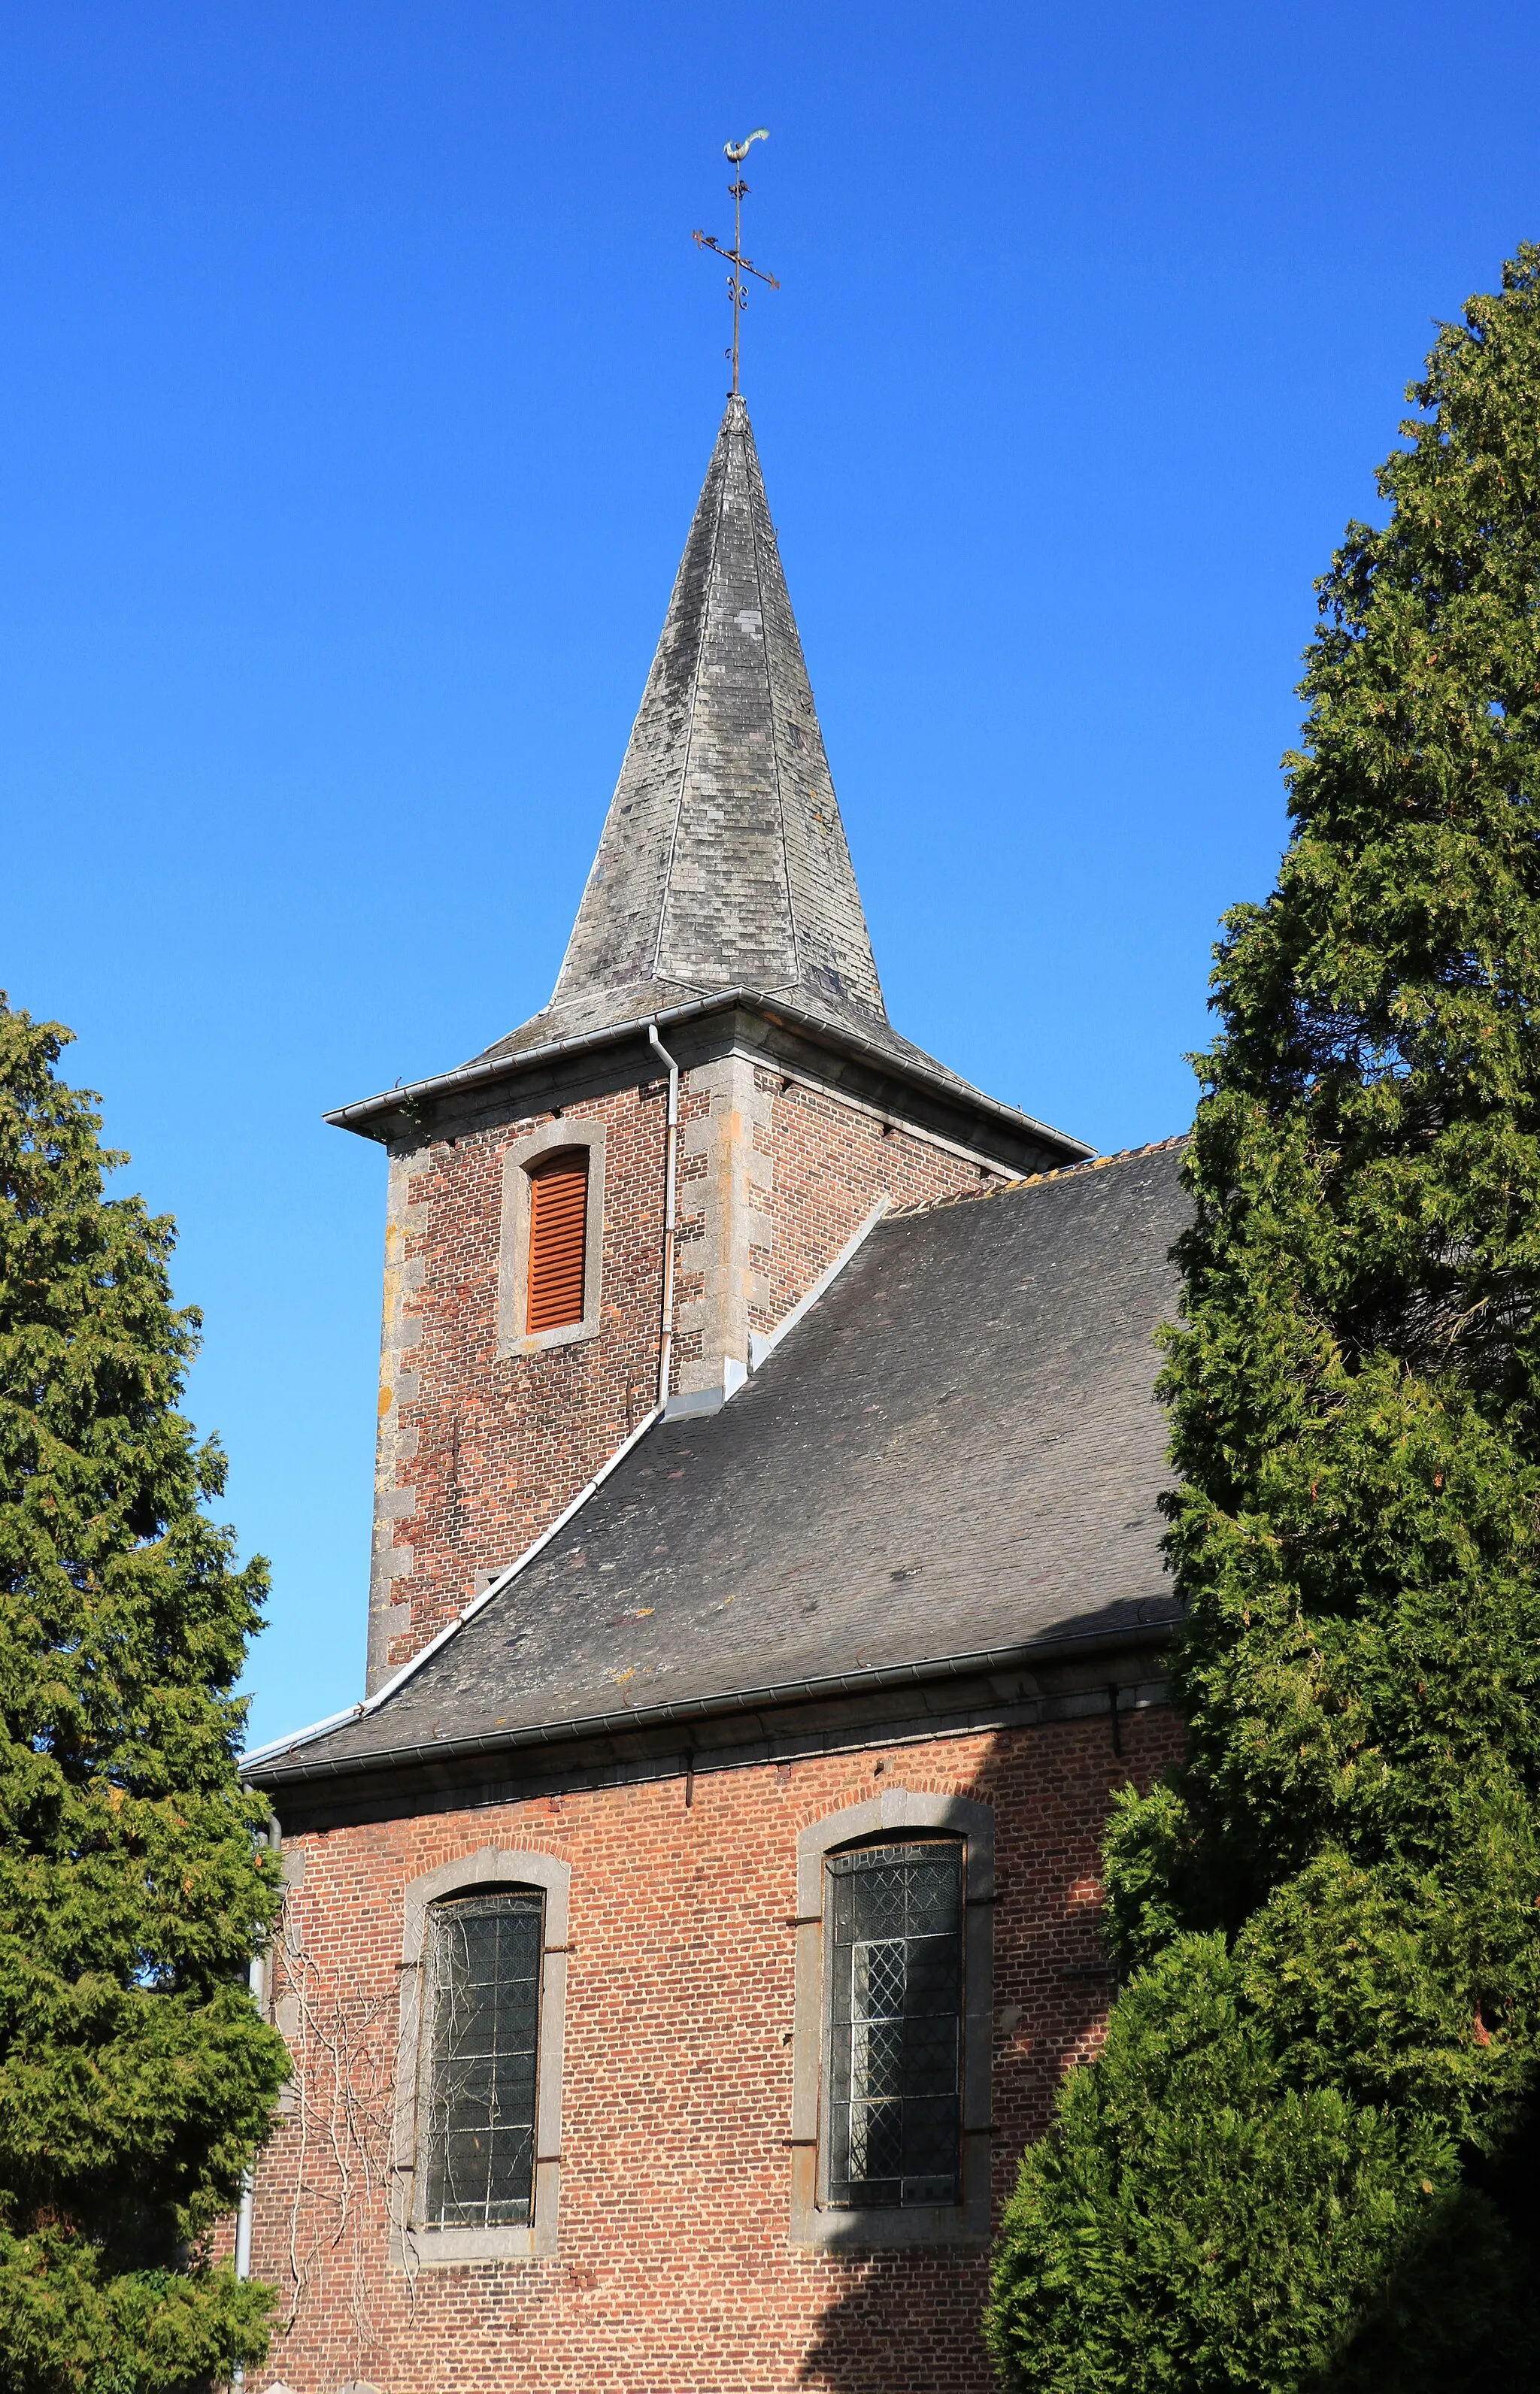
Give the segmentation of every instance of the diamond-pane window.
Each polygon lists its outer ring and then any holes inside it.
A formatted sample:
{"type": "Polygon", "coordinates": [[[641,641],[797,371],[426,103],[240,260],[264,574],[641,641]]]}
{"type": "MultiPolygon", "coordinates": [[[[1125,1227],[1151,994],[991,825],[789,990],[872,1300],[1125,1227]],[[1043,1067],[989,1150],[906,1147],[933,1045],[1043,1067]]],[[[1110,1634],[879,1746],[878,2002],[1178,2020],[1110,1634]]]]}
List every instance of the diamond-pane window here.
{"type": "Polygon", "coordinates": [[[430,2028],[426,2112],[423,2225],[451,2228],[526,2224],[532,2219],[541,1966],[544,1941],[544,1896],[533,1890],[494,1893],[442,1901],[432,1908],[427,1953],[430,2028]]]}
{"type": "Polygon", "coordinates": [[[835,2206],[949,2205],[959,2201],[963,1897],[961,1844],[937,1841],[865,1848],[833,1856],[828,1862],[832,1942],[827,2202],[835,2206]]]}

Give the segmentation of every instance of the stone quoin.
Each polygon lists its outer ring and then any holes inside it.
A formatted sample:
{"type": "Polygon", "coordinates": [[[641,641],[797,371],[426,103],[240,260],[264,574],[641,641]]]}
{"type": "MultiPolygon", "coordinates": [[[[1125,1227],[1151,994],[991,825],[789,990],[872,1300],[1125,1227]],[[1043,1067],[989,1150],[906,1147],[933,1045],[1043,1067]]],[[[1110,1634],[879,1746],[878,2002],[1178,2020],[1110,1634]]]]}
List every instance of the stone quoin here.
{"type": "Polygon", "coordinates": [[[471,1063],[329,1117],[387,1148],[388,1177],[375,1534],[364,1703],[247,1758],[280,1825],[288,1897],[261,1993],[290,2044],[296,2072],[250,2207],[252,2269],[280,2290],[272,2359],[249,2391],[594,2394],[981,2394],[994,2382],[980,2335],[992,2224],[1067,2066],[1094,2053],[1113,1982],[1099,1935],[1098,1843],[1114,1789],[1151,1778],[1178,1748],[1161,1662],[1175,1608],[1159,1555],[1158,1495],[1168,1478],[1153,1333],[1177,1307],[1171,1248],[1186,1216],[1178,1141],[1111,1159],[977,1090],[889,1025],[743,400],[723,419],[625,757],[550,1006],[471,1063]]]}

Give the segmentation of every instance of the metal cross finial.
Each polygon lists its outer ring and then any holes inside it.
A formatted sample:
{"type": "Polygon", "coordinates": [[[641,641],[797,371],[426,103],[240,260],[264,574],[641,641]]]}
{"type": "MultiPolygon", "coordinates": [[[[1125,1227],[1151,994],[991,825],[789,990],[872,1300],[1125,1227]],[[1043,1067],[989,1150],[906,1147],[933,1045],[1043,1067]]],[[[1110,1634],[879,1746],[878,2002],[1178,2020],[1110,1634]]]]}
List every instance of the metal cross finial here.
{"type": "Polygon", "coordinates": [[[735,182],[728,189],[735,203],[735,236],[732,250],[726,250],[717,240],[698,229],[692,236],[697,245],[708,248],[728,260],[732,270],[728,285],[733,312],[731,347],[727,352],[732,366],[732,396],[739,396],[740,318],[748,298],[743,277],[749,273],[773,288],[780,288],[776,277],[757,268],[742,252],[742,202],[749,188],[743,178],[742,165],[754,140],[768,138],[768,128],[756,128],[743,142],[724,144],[725,155],[737,171],[735,182]]]}

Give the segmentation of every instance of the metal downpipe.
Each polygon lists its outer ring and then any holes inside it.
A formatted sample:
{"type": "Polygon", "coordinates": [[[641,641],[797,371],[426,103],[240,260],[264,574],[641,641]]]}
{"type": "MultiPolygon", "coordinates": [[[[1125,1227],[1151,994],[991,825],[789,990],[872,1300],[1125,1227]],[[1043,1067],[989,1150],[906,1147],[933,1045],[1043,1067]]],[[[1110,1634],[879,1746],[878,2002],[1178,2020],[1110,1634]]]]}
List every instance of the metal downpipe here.
{"type": "MultiPolygon", "coordinates": [[[[234,2245],[234,2274],[238,2281],[248,2280],[251,2272],[256,2174],[255,2158],[243,2172],[236,2220],[234,2245]]],[[[259,2017],[266,2017],[270,1994],[268,1954],[260,1950],[251,1956],[247,1982],[259,2017]]],[[[281,1830],[276,1815],[270,1817],[266,1839],[270,1850],[281,1847],[281,1830]]],[[[242,2394],[245,2375],[244,2365],[237,2363],[230,2374],[231,2394],[242,2394]]]]}

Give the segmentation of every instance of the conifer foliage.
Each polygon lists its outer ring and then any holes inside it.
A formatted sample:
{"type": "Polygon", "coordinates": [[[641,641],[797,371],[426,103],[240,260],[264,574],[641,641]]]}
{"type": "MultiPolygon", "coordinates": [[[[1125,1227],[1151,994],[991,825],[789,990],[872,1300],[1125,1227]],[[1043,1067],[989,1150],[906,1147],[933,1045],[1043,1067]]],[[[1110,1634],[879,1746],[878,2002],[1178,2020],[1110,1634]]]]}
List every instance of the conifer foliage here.
{"type": "Polygon", "coordinates": [[[258,2019],[246,1986],[247,1959],[277,1913],[272,1862],[257,1847],[267,1807],[242,1793],[234,1762],[243,1708],[230,1694],[265,1590],[262,1564],[233,1568],[233,1536],[200,1510],[222,1488],[224,1459],[176,1411],[198,1316],[172,1309],[166,1265],[174,1232],[134,1197],[106,1197],[103,1175],[125,1159],[101,1149],[88,1095],[61,1085],[53,1071],[66,1034],[0,1003],[0,2387],[7,2394],[178,2394],[262,2355],[268,2292],[210,2263],[211,2228],[230,2208],[285,2072],[282,2041],[258,2019]]]}
{"type": "Polygon", "coordinates": [[[1400,450],[1379,473],[1385,527],[1353,524],[1319,589],[1323,622],[1307,657],[1303,752],[1287,758],[1294,831],[1272,897],[1228,915],[1214,981],[1221,1034],[1200,1064],[1203,1091],[1186,1165],[1195,1220],[1180,1249],[1185,1301],[1163,1377],[1182,1483],[1168,1506],[1168,1551],[1187,1609],[1175,1671],[1191,1737],[1187,1764],[1144,1798],[1125,1795],[1106,1845],[1110,1926],[1127,1974],[1099,2060],[1067,2082],[1052,2134],[1027,2153],[998,2254],[989,2330],[1007,2375],[1062,2391],[1455,2387],[1536,2383],[1533,2118],[1540,2032],[1540,249],[1527,246],[1437,339],[1400,450]]]}

